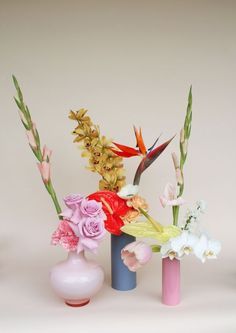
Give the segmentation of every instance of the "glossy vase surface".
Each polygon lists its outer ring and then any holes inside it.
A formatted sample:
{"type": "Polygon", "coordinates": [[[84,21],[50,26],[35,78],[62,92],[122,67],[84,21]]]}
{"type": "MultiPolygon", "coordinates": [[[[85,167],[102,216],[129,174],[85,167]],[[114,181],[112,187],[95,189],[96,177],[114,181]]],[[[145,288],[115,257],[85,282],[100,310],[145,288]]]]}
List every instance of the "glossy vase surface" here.
{"type": "Polygon", "coordinates": [[[126,291],[134,289],[136,286],[136,274],[135,272],[131,272],[124,264],[121,258],[121,250],[128,244],[136,240],[133,236],[131,236],[124,233],[123,233],[119,236],[118,236],[111,234],[111,282],[112,288],[118,290],[122,291],[126,291]]]}
{"type": "Polygon", "coordinates": [[[64,300],[66,304],[72,306],[77,307],[85,305],[89,303],[91,297],[93,297],[101,288],[103,284],[104,280],[104,274],[103,270],[96,262],[90,261],[85,258],[84,251],[79,253],[75,252],[69,252],[67,259],[59,263],[52,268],[50,274],[50,279],[52,287],[58,296],[64,300]]]}
{"type": "Polygon", "coordinates": [[[167,258],[162,259],[162,303],[166,305],[173,306],[179,304],[180,300],[180,262],[177,258],[172,260],[167,257],[167,258]]]}

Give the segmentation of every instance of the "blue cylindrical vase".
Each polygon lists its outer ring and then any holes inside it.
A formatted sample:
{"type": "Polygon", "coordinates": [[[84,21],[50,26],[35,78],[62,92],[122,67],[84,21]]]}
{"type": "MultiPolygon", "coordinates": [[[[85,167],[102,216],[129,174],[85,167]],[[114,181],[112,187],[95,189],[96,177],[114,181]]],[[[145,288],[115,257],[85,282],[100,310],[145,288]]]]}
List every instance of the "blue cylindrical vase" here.
{"type": "Polygon", "coordinates": [[[128,244],[136,240],[133,236],[131,236],[124,233],[123,233],[119,236],[118,236],[111,234],[111,272],[112,288],[122,291],[126,291],[134,289],[136,286],[136,274],[135,272],[131,272],[124,264],[121,258],[121,250],[128,244]]]}

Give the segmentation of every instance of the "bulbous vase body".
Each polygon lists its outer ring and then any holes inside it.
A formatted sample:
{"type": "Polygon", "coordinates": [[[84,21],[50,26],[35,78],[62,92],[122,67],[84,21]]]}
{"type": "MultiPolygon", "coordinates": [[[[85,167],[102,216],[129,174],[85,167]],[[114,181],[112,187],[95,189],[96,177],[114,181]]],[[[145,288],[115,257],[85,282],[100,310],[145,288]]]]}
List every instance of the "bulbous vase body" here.
{"type": "Polygon", "coordinates": [[[95,262],[87,260],[84,255],[83,251],[79,253],[75,252],[69,252],[68,256],[66,260],[59,263],[52,268],[50,274],[50,279],[52,287],[58,296],[65,300],[65,304],[76,307],[85,305],[89,303],[91,297],[93,297],[101,288],[103,284],[104,280],[104,273],[102,268],[95,262]]]}

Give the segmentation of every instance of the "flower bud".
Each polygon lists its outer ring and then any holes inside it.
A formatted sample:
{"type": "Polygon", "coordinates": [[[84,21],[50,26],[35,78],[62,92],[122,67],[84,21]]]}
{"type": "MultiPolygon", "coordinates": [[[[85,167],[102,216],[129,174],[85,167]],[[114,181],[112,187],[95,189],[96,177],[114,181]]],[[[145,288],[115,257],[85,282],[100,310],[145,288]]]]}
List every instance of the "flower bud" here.
{"type": "Polygon", "coordinates": [[[183,127],[180,132],[180,140],[181,144],[183,144],[185,140],[185,136],[184,129],[183,127]]]}

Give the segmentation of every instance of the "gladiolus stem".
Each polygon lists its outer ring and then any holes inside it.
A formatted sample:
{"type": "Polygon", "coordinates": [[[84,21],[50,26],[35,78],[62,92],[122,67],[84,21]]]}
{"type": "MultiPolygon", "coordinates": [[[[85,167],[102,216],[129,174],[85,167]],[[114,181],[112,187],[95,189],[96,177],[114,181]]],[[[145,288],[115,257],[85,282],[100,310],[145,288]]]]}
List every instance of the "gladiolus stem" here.
{"type": "MultiPolygon", "coordinates": [[[[19,99],[15,98],[14,99],[22,115],[21,119],[25,119],[24,120],[23,124],[26,129],[32,133],[34,141],[36,142],[35,147],[34,147],[30,145],[31,148],[35,156],[39,162],[40,163],[44,162],[43,152],[42,151],[40,143],[40,138],[37,130],[31,118],[30,112],[27,106],[25,105],[22,92],[18,83],[17,79],[13,76],[13,81],[17,92],[18,98],[19,99]]],[[[59,215],[62,211],[60,206],[54,189],[50,178],[48,181],[44,181],[45,188],[46,188],[52,199],[57,213],[59,215]]],[[[61,215],[59,218],[62,219],[61,215]]],[[[45,161],[48,162],[49,164],[49,159],[48,161],[45,161]]]]}
{"type": "MultiPolygon", "coordinates": [[[[51,187],[50,195],[53,201],[57,214],[59,215],[62,211],[59,203],[54,189],[51,183],[50,184],[50,189],[51,187]]],[[[63,219],[63,217],[61,216],[58,218],[63,219]]]]}
{"type": "MultiPolygon", "coordinates": [[[[187,155],[187,145],[191,132],[192,112],[192,87],[190,87],[188,98],[188,102],[186,115],[185,117],[184,126],[180,134],[180,169],[182,176],[183,174],[183,168],[186,161],[187,155]]],[[[172,207],[173,219],[173,223],[176,227],[178,224],[179,210],[179,206],[174,206],[172,207]]],[[[179,192],[177,196],[178,197],[182,196],[184,189],[184,179],[183,177],[183,182],[182,184],[178,184],[179,186],[179,192]]]]}

